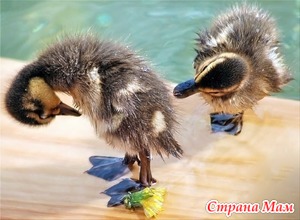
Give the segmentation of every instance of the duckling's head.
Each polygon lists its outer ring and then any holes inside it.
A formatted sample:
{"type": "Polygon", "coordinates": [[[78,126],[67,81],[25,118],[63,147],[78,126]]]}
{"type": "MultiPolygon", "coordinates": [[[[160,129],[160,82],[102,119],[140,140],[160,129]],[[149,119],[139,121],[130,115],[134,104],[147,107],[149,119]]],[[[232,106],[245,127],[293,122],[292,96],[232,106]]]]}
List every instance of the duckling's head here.
{"type": "Polygon", "coordinates": [[[184,98],[199,92],[208,104],[212,105],[215,112],[211,114],[211,128],[213,132],[226,132],[233,135],[237,135],[241,132],[242,124],[243,111],[253,105],[252,100],[248,99],[248,95],[252,95],[248,87],[249,83],[250,74],[252,70],[250,65],[246,58],[236,53],[230,52],[223,52],[207,58],[204,58],[200,63],[198,55],[195,59],[194,64],[195,71],[196,73],[194,79],[181,83],[174,88],[174,95],[179,98],[184,98]]]}
{"type": "Polygon", "coordinates": [[[199,92],[204,99],[216,112],[237,113],[252,108],[258,101],[272,93],[281,91],[281,88],[292,79],[290,72],[284,63],[283,58],[280,52],[280,47],[277,28],[274,19],[266,12],[254,6],[245,3],[234,7],[223,13],[217,17],[209,28],[199,32],[196,42],[196,50],[197,54],[194,61],[196,73],[194,79],[180,84],[173,90],[176,97],[183,98],[193,94],[199,92]]]}
{"type": "Polygon", "coordinates": [[[68,115],[79,116],[81,115],[78,111],[67,105],[62,102],[55,93],[53,89],[47,84],[44,78],[37,76],[29,77],[25,74],[18,74],[18,75],[11,85],[11,86],[6,94],[5,101],[7,111],[16,119],[20,122],[25,124],[34,125],[44,125],[50,123],[54,119],[56,115],[68,115]]]}
{"type": "Polygon", "coordinates": [[[221,53],[207,59],[201,62],[196,58],[194,62],[194,66],[196,73],[194,79],[181,83],[175,87],[174,91],[174,95],[179,98],[184,98],[194,94],[200,92],[206,97],[215,98],[229,97],[234,95],[238,90],[242,88],[249,74],[250,68],[245,58],[235,53],[225,52],[227,53],[221,53]]]}

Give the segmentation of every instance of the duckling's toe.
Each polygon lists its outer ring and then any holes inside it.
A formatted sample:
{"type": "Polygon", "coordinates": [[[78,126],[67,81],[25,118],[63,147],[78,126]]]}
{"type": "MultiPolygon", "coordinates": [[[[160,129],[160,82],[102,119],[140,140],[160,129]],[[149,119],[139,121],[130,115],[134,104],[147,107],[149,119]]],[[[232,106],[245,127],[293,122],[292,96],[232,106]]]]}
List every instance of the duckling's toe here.
{"type": "Polygon", "coordinates": [[[124,203],[124,199],[126,195],[125,193],[123,194],[112,195],[110,199],[107,204],[107,207],[112,207],[122,205],[124,203]]]}
{"type": "Polygon", "coordinates": [[[127,165],[123,162],[125,160],[122,158],[113,157],[101,156],[93,156],[89,158],[89,159],[93,166],[93,167],[86,171],[89,174],[103,179],[108,181],[112,181],[117,179],[126,174],[130,171],[127,165]]]}
{"type": "Polygon", "coordinates": [[[103,192],[105,194],[111,197],[107,205],[109,207],[117,206],[123,204],[124,198],[126,194],[127,196],[128,192],[130,192],[142,190],[143,188],[137,181],[127,178],[117,184],[109,188],[103,192]]]}
{"type": "Polygon", "coordinates": [[[125,178],[120,182],[105,190],[103,193],[109,196],[111,196],[126,193],[142,189],[143,187],[138,183],[139,182],[130,178],[125,178]]]}
{"type": "Polygon", "coordinates": [[[150,179],[140,179],[139,181],[141,185],[141,186],[145,187],[149,187],[155,184],[156,184],[157,180],[155,178],[151,177],[150,179]]]}
{"type": "Polygon", "coordinates": [[[243,112],[236,114],[216,113],[212,113],[210,114],[211,120],[211,128],[213,133],[221,132],[225,132],[232,135],[237,135],[241,132],[243,124],[243,112]]]}

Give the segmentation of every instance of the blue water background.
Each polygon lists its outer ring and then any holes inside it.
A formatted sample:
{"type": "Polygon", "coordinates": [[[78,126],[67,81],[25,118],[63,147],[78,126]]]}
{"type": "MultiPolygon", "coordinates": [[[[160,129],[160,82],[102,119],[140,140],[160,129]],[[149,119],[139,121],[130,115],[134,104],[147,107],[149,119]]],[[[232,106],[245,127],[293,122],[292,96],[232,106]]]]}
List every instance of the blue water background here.
{"type": "MultiPolygon", "coordinates": [[[[94,1],[42,0],[38,1],[14,0],[1,0],[1,56],[29,61],[35,58],[40,50],[59,36],[66,33],[83,32],[90,30],[96,32],[103,38],[117,40],[129,45],[148,60],[159,73],[165,78],[176,83],[192,78],[194,73],[192,63],[195,56],[194,47],[196,34],[199,30],[209,26],[213,18],[232,5],[242,1],[94,1]]],[[[280,30],[282,43],[282,49],[286,62],[294,76],[295,80],[287,85],[282,92],[274,96],[299,100],[300,89],[300,57],[299,53],[300,42],[299,38],[300,26],[299,21],[300,5],[299,1],[254,1],[257,5],[270,12],[277,21],[280,30]]]]}

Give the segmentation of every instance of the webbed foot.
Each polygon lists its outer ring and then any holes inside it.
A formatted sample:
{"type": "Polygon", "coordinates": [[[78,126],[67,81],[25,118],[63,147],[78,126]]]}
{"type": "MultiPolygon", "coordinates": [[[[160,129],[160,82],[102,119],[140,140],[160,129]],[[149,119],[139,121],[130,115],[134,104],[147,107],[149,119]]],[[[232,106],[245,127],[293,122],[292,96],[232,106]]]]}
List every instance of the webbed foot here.
{"type": "Polygon", "coordinates": [[[130,171],[127,165],[123,162],[125,160],[122,158],[113,157],[101,156],[93,156],[89,158],[89,159],[93,167],[86,171],[89,174],[103,179],[108,181],[112,181],[117,179],[126,174],[130,171]]]}
{"type": "Polygon", "coordinates": [[[115,206],[123,204],[124,198],[127,194],[128,196],[128,192],[138,191],[144,188],[138,182],[128,178],[126,178],[117,184],[104,191],[103,193],[111,197],[107,205],[109,207],[115,206]]]}
{"type": "Polygon", "coordinates": [[[225,132],[232,135],[237,135],[241,132],[243,124],[243,112],[235,114],[219,113],[212,113],[210,114],[211,120],[211,128],[213,133],[220,132],[225,132]]]}

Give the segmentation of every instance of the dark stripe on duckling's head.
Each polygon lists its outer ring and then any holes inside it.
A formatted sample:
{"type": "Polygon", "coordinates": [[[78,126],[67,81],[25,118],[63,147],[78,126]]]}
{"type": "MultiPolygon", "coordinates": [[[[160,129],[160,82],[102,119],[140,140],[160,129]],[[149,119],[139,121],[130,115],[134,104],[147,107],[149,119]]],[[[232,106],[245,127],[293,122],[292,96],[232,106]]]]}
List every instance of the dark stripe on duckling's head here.
{"type": "Polygon", "coordinates": [[[247,77],[249,70],[247,63],[242,57],[236,54],[232,53],[223,53],[219,55],[211,58],[201,63],[197,63],[197,59],[195,59],[195,64],[196,74],[194,79],[181,83],[175,87],[174,91],[174,95],[179,98],[183,98],[191,95],[198,92],[203,92],[208,94],[212,96],[222,96],[227,95],[235,91],[242,86],[243,82],[247,77]]]}
{"type": "Polygon", "coordinates": [[[35,73],[38,69],[32,65],[28,65],[20,72],[13,82],[5,97],[5,102],[7,111],[16,119],[21,122],[25,124],[34,125],[40,125],[47,124],[53,120],[56,115],[67,115],[80,116],[80,113],[76,110],[62,103],[53,90],[45,81],[40,75],[35,73]]]}
{"type": "Polygon", "coordinates": [[[209,93],[210,95],[217,96],[221,96],[236,91],[240,87],[242,83],[246,78],[249,72],[249,68],[246,61],[240,56],[236,54],[232,53],[224,53],[219,55],[208,60],[202,64],[196,66],[196,74],[194,79],[197,86],[201,92],[209,93]]]}

